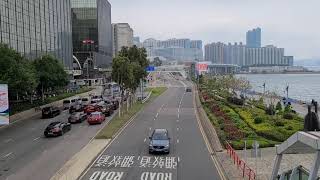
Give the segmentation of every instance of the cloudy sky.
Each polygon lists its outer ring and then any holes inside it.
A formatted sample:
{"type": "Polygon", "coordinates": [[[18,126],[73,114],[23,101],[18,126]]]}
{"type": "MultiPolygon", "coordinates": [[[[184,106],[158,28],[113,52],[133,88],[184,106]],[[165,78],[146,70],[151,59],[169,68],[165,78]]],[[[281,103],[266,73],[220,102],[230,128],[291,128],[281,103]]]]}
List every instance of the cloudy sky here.
{"type": "Polygon", "coordinates": [[[134,30],[135,36],[139,36],[143,40],[147,38],[154,38],[162,40],[170,38],[184,38],[199,39],[203,40],[204,44],[217,41],[226,42],[245,42],[245,34],[247,30],[258,26],[262,28],[262,44],[265,45],[273,44],[279,47],[285,48],[285,55],[294,55],[296,59],[320,58],[320,0],[109,0],[112,6],[112,20],[114,23],[121,22],[128,22],[134,30]]]}

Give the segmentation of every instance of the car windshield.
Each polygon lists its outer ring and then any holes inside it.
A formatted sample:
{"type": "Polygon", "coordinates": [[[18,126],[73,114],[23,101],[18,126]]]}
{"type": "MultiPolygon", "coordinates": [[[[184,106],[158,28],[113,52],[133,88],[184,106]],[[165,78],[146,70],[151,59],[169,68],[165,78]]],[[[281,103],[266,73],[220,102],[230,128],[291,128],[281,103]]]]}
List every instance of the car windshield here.
{"type": "Polygon", "coordinates": [[[42,109],[44,110],[42,111],[50,111],[52,107],[46,107],[42,109]]]}
{"type": "Polygon", "coordinates": [[[64,100],[63,103],[65,104],[70,103],[70,100],[64,100]]]}
{"type": "Polygon", "coordinates": [[[88,98],[82,98],[82,101],[88,101],[88,98]]]}
{"type": "Polygon", "coordinates": [[[168,138],[166,133],[162,132],[158,133],[159,132],[155,132],[152,137],[152,140],[167,140],[168,138]]]}
{"type": "Polygon", "coordinates": [[[57,125],[61,123],[59,122],[53,122],[49,124],[49,127],[52,127],[57,125]]]}

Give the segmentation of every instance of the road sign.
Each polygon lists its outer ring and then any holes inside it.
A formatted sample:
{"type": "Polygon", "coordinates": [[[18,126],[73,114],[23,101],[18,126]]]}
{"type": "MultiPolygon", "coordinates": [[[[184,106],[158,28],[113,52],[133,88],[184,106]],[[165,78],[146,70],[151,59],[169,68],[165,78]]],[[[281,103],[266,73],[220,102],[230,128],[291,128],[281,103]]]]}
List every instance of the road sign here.
{"type": "Polygon", "coordinates": [[[153,66],[148,66],[146,69],[147,72],[151,72],[155,71],[155,67],[153,66]]]}
{"type": "Polygon", "coordinates": [[[8,85],[6,84],[0,84],[0,125],[8,125],[9,123],[9,107],[8,90],[8,85]]]}

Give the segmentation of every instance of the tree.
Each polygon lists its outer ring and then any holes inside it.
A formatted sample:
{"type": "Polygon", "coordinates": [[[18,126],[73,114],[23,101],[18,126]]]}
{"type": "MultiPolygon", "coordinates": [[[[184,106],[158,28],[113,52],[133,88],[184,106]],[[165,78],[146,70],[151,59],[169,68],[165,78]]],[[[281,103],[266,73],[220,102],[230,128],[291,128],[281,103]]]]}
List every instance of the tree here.
{"type": "Polygon", "coordinates": [[[49,90],[55,90],[65,86],[68,84],[68,76],[66,72],[64,70],[63,66],[59,61],[59,60],[49,55],[46,55],[36,59],[33,62],[33,64],[37,73],[37,77],[39,81],[38,90],[39,91],[40,91],[42,95],[42,99],[44,102],[44,93],[48,91],[49,90]]]}
{"type": "Polygon", "coordinates": [[[161,66],[162,64],[162,62],[159,57],[155,57],[152,63],[154,66],[161,66]]]}
{"type": "MultiPolygon", "coordinates": [[[[31,62],[26,59],[13,49],[4,44],[0,44],[0,83],[4,83],[8,84],[9,88],[9,93],[10,99],[16,99],[18,100],[21,95],[27,96],[32,95],[38,83],[35,70],[32,65],[31,62]]],[[[32,102],[32,98],[31,99],[32,102]]]]}
{"type": "Polygon", "coordinates": [[[279,112],[283,111],[282,110],[282,106],[280,101],[278,101],[276,106],[276,110],[279,112]]]}

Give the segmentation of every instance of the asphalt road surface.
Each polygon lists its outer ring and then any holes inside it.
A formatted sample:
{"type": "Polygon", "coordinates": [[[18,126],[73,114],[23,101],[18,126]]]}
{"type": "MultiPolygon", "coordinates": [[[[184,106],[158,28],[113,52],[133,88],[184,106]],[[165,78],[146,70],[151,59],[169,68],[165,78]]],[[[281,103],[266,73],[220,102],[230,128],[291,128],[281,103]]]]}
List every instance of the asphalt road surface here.
{"type": "Polygon", "coordinates": [[[189,92],[185,92],[185,86],[190,86],[190,83],[178,80],[170,75],[163,75],[166,79],[166,84],[170,86],[168,90],[154,101],[147,105],[141,112],[120,134],[96,159],[83,175],[81,180],[217,180],[222,179],[219,175],[217,168],[214,164],[198,126],[193,103],[193,94],[189,92]],[[148,152],[149,137],[155,128],[167,128],[171,137],[171,150],[169,155],[150,155],[148,152]]]}
{"type": "MultiPolygon", "coordinates": [[[[66,122],[69,115],[67,111],[63,111],[61,115],[51,119],[42,119],[37,116],[21,122],[18,122],[4,129],[0,129],[0,179],[15,180],[48,180],[75,154],[81,150],[95,135],[99,129],[103,127],[103,125],[99,125],[89,126],[87,122],[72,125],[72,129],[61,137],[51,138],[45,138],[43,132],[46,126],[53,121],[64,121],[66,122]]],[[[108,119],[103,123],[107,123],[108,119]]]]}

